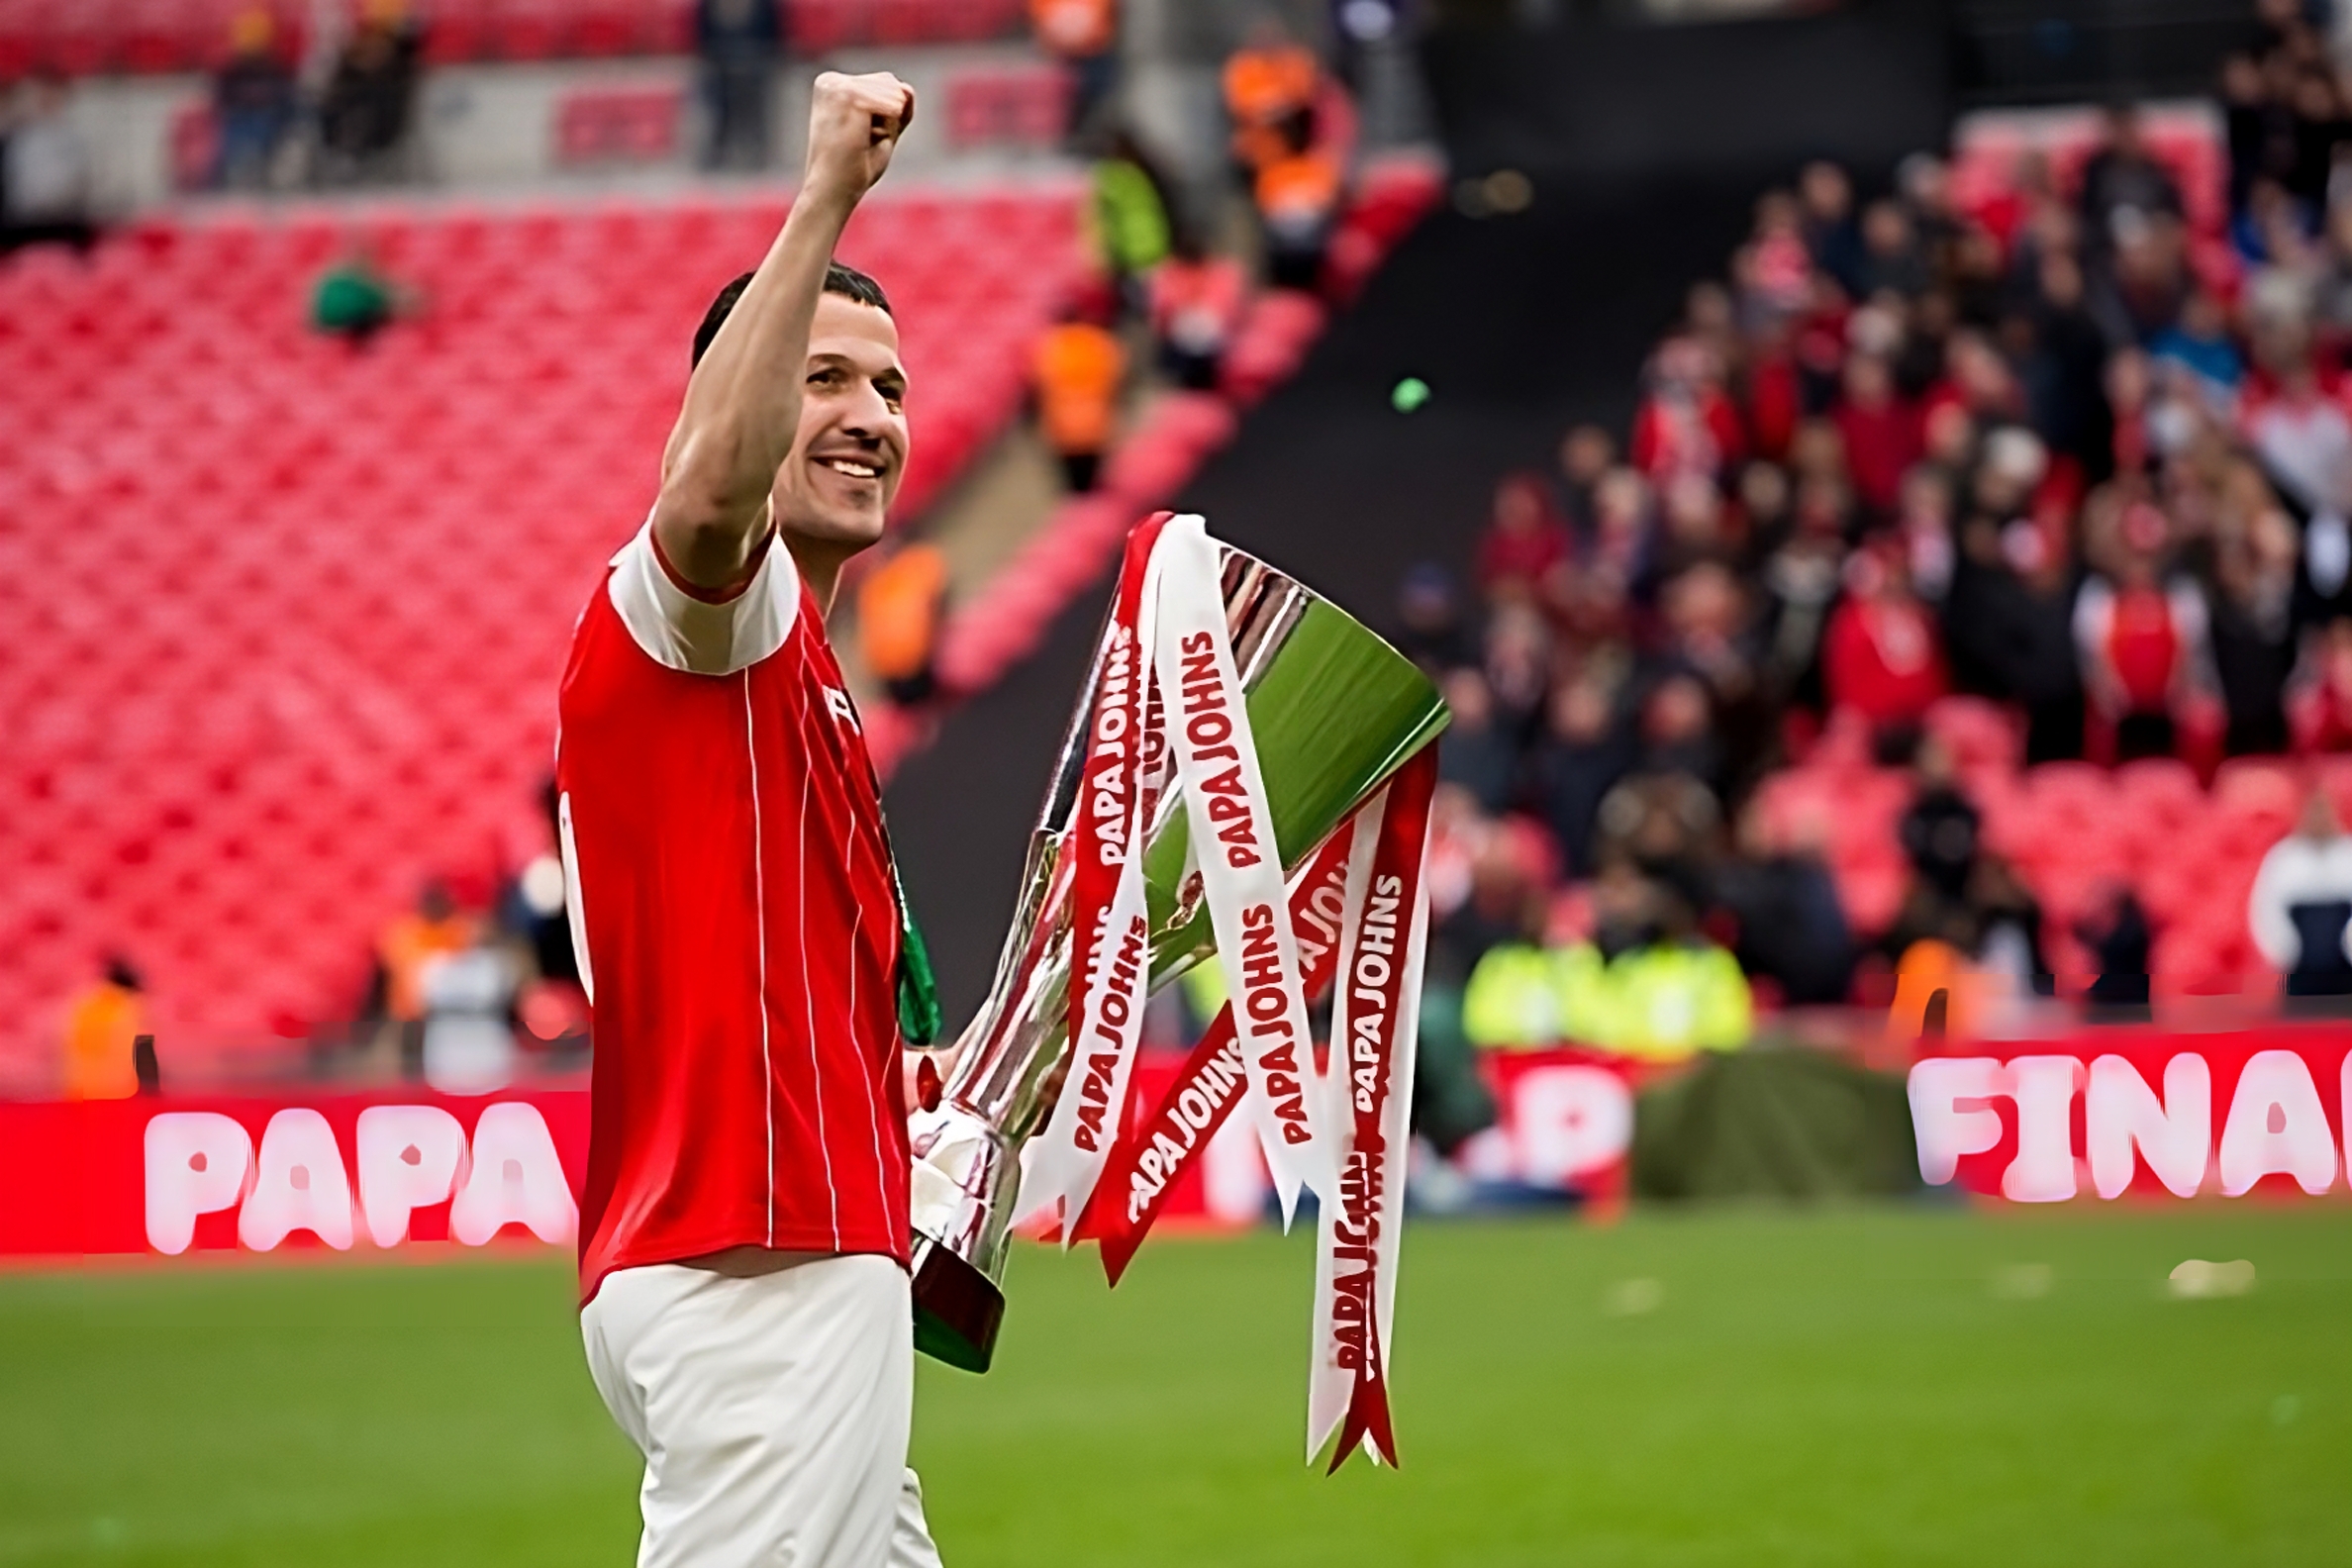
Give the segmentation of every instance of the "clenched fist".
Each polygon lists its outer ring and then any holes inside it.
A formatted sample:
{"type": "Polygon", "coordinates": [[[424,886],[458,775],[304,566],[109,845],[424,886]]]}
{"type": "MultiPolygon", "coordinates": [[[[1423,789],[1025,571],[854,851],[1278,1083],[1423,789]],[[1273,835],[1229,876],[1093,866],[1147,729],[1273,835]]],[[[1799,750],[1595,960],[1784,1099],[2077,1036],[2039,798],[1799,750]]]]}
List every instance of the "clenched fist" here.
{"type": "Polygon", "coordinates": [[[854,203],[882,177],[899,138],[914,118],[914,90],[890,72],[854,75],[826,71],[815,78],[803,187],[804,192],[854,203]]]}

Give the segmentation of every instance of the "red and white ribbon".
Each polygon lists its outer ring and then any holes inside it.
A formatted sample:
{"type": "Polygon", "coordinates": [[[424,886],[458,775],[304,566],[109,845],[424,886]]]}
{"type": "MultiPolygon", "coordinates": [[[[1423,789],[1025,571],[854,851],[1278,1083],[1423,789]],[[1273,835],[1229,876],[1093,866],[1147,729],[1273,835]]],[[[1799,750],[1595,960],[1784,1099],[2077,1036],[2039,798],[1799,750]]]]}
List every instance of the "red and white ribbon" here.
{"type": "MultiPolygon", "coordinates": [[[[1098,1241],[1108,1280],[1115,1286],[1178,1183],[1243,1097],[1247,1083],[1230,1008],[1227,1003],[1209,1026],[1154,1109],[1120,1139],[1079,1228],[1079,1237],[1098,1241]]],[[[1354,832],[1351,818],[1329,836],[1291,885],[1288,913],[1303,961],[1306,992],[1311,1002],[1320,1000],[1336,972],[1348,854],[1354,832]]]]}
{"type": "Polygon", "coordinates": [[[1154,554],[1162,562],[1156,667],[1168,714],[1169,741],[1188,814],[1190,840],[1230,997],[1252,1113],[1286,1225],[1303,1187],[1328,1199],[1336,1168],[1314,1084],[1316,1065],[1296,938],[1287,919],[1284,872],[1239,675],[1229,639],[1216,548],[1197,515],[1171,520],[1154,554]]]}
{"type": "Polygon", "coordinates": [[[1049,1124],[1032,1142],[1023,1178],[1022,1207],[1029,1215],[1057,1208],[1066,1248],[1120,1132],[1149,981],[1148,926],[1141,858],[1157,773],[1164,764],[1164,744],[1157,723],[1163,707],[1152,700],[1158,570],[1153,549],[1168,517],[1162,513],[1137,526],[1128,540],[1111,620],[1064,863],[1070,868],[1072,921],[1068,1007],[1071,1063],[1049,1124]]]}
{"type": "Polygon", "coordinates": [[[1426,910],[1421,874],[1435,772],[1433,748],[1413,758],[1359,816],[1347,872],[1338,984],[1334,995],[1330,1053],[1324,1081],[1339,1159],[1336,1194],[1320,1207],[1314,1358],[1310,1380],[1308,1451],[1311,1459],[1338,1432],[1331,1462],[1334,1471],[1361,1441],[1379,1462],[1397,1462],[1387,1398],[1388,1354],[1401,1237],[1426,910]]]}
{"type": "Polygon", "coordinates": [[[1225,613],[1217,548],[1198,518],[1159,516],[1141,526],[1127,543],[1066,858],[1072,923],[1071,1073],[1046,1127],[1029,1146],[1023,1208],[1059,1207],[1065,1235],[1097,1239],[1114,1285],[1182,1177],[1237,1104],[1247,1101],[1287,1222],[1302,1187],[1318,1194],[1320,1220],[1309,1428],[1311,1457],[1333,1439],[1332,1469],[1362,1444],[1382,1463],[1397,1459],[1386,1394],[1426,916],[1422,876],[1435,752],[1423,750],[1335,829],[1287,887],[1225,613]],[[1127,1101],[1149,964],[1141,858],[1158,785],[1170,767],[1185,796],[1191,846],[1230,996],[1156,1108],[1130,1127],[1127,1101]],[[1319,1068],[1306,1006],[1338,980],[1328,1066],[1319,1068]]]}

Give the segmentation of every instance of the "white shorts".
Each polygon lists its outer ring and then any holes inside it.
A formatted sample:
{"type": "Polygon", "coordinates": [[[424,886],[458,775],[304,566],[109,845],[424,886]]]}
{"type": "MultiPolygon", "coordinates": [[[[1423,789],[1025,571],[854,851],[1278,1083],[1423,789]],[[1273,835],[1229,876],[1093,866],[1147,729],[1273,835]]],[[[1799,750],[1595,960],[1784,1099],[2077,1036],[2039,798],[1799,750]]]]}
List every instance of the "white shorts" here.
{"type": "Polygon", "coordinates": [[[913,1381],[912,1324],[908,1274],[886,1255],[847,1255],[808,1261],[764,1275],[738,1277],[677,1264],[630,1268],[610,1274],[581,1316],[590,1372],[609,1412],[644,1456],[638,1568],[937,1568],[915,1472],[906,1467],[913,1381]]]}

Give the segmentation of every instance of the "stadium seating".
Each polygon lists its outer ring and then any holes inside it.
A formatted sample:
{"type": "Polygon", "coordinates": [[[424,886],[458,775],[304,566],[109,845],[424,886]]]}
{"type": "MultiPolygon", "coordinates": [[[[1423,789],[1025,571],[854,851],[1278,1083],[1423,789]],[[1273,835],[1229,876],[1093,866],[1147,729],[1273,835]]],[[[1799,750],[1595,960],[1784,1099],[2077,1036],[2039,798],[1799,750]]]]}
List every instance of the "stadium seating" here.
{"type": "MultiPolygon", "coordinates": [[[[436,871],[483,884],[544,841],[535,797],[549,756],[555,684],[572,622],[604,559],[642,517],[687,369],[687,341],[716,287],[758,256],[782,216],[779,202],[699,195],[651,205],[296,209],[145,224],[106,241],[88,261],[36,250],[0,270],[0,1079],[38,1059],[53,1038],[59,1002],[113,946],[147,969],[167,1045],[249,1042],[349,1007],[376,928],[436,871]],[[423,293],[425,314],[357,349],[306,328],[307,297],[321,268],[361,239],[396,281],[423,293]]],[[[842,251],[883,278],[903,326],[918,439],[900,509],[911,514],[1021,405],[1028,342],[1081,275],[1074,187],[881,196],[861,210],[842,251]]]]}
{"type": "MultiPolygon", "coordinates": [[[[2018,180],[2028,156],[2044,160],[2056,190],[2074,191],[2102,137],[2100,112],[2087,108],[1983,111],[1966,117],[1955,131],[1951,178],[1951,197],[1960,211],[1999,230],[1997,212],[2018,194],[2018,180]]],[[[2149,152],[2169,170],[2181,191],[2189,230],[2189,255],[2193,271],[2205,286],[2227,296],[2234,294],[2242,268],[2229,241],[2227,183],[2228,155],[2218,116],[2203,103],[2154,107],[2141,114],[2142,135],[2149,152]]]]}
{"type": "MultiPolygon", "coordinates": [[[[2011,862],[2044,908],[2046,941],[2061,978],[2079,985],[2092,967],[2073,931],[2112,888],[2135,889],[2158,936],[2151,964],[2159,994],[2227,994],[2268,989],[2276,978],[2251,944],[2246,912],[2254,875],[2266,851],[2293,829],[2306,789],[2315,779],[2352,818],[2352,757],[2319,759],[2309,772],[2285,760],[2253,757],[2224,763],[2208,789],[2186,764],[2165,758],[2131,762],[2111,771],[2078,762],[2019,769],[2017,735],[1998,709],[1972,698],[1952,698],[1930,711],[1929,729],[1951,745],[1963,788],[1984,814],[1986,845],[2011,862]]],[[[1782,829],[1821,840],[1850,920],[1867,936],[1885,931],[1901,906],[1909,875],[1895,830],[1914,787],[1904,772],[1870,766],[1862,751],[1831,736],[1806,763],[1771,777],[1761,790],[1762,809],[1782,829]]]]}
{"type": "MultiPolygon", "coordinates": [[[[225,49],[231,17],[259,4],[276,13],[288,50],[298,49],[311,12],[309,0],[0,0],[0,82],[43,68],[67,75],[200,70],[216,64],[225,49]]],[[[694,0],[414,0],[426,25],[426,55],[436,63],[674,52],[691,49],[694,0]]],[[[849,46],[977,42],[1017,34],[1027,23],[1023,0],[784,0],[794,49],[806,55],[849,46]]]]}

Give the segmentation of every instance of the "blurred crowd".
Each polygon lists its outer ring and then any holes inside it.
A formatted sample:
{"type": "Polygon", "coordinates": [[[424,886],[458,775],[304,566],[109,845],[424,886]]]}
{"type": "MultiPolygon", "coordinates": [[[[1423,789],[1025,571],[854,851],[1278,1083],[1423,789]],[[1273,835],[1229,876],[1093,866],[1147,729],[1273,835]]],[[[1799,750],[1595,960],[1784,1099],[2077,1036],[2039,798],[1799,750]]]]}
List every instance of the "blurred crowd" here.
{"type": "MultiPolygon", "coordinates": [[[[1115,76],[1078,77],[1094,86],[1074,100],[1070,137],[1091,162],[1090,230],[1104,289],[1075,302],[1035,348],[1032,375],[1039,433],[1053,450],[1069,491],[1091,491],[1120,430],[1122,402],[1146,378],[1193,391],[1215,391],[1255,281],[1309,295],[1322,292],[1327,247],[1338,221],[1357,136],[1353,102],[1339,75],[1276,20],[1264,18],[1225,62],[1221,78],[1230,179],[1213,198],[1184,191],[1117,112],[1115,76]]],[[[1101,22],[1105,30],[1116,23],[1108,0],[1100,0],[1101,22]]],[[[1077,0],[1063,0],[1039,12],[1073,9],[1077,0]]]]}
{"type": "Polygon", "coordinates": [[[326,23],[299,52],[269,8],[256,5],[232,14],[228,54],[213,76],[210,183],[222,189],[256,191],[308,184],[333,187],[407,177],[415,172],[412,125],[421,77],[427,23],[405,0],[361,0],[347,15],[329,7],[320,12],[326,23]]]}
{"type": "MultiPolygon", "coordinates": [[[[1398,616],[1409,650],[1438,677],[1457,718],[1444,743],[1435,984],[1464,987],[1464,1029],[1481,1045],[1536,1044],[1572,1034],[1641,1052],[1738,1043],[1755,1004],[1836,1003],[1883,988],[1865,976],[1939,954],[2012,973],[2021,994],[2051,989],[2039,906],[1981,836],[1981,816],[1921,722],[1948,693],[1992,699],[2016,717],[2027,762],[2178,756],[2206,777],[2225,755],[2352,748],[2352,121],[2344,79],[2293,0],[2264,0],[2249,51],[2222,66],[2230,199],[2227,233],[2199,234],[2180,180],[2129,105],[2107,110],[2079,166],[2026,151],[1998,190],[1962,203],[1945,159],[1915,155],[1876,194],[1827,161],[1763,194],[1724,279],[1701,282],[1647,363],[1629,429],[1568,431],[1554,470],[1504,475],[1466,583],[1426,566],[1404,583],[1398,616]],[[1901,832],[1912,882],[1892,930],[1851,930],[1819,851],[1826,824],[1790,824],[1757,809],[1757,784],[1827,736],[1861,745],[1917,780],[1901,832]]],[[[2144,1006],[2150,931],[2128,889],[2077,933],[2100,970],[2090,1000],[2144,1006]]]]}

